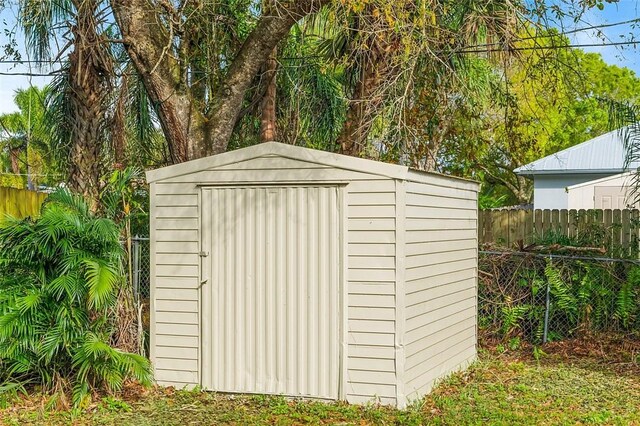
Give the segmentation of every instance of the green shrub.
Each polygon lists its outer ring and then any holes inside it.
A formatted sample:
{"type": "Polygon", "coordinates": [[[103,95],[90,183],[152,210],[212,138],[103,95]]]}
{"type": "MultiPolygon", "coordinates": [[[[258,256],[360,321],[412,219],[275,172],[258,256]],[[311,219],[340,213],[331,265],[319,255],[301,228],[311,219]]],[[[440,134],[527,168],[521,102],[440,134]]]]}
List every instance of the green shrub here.
{"type": "Polygon", "coordinates": [[[515,336],[523,337],[534,343],[542,342],[546,317],[548,319],[547,336],[549,341],[579,336],[584,333],[612,332],[637,335],[640,330],[640,266],[632,261],[611,261],[583,258],[574,259],[561,257],[547,258],[537,255],[485,255],[480,258],[479,301],[479,326],[487,335],[507,340],[515,336]]]}
{"type": "Polygon", "coordinates": [[[119,229],[113,221],[94,216],[81,198],[62,190],[51,195],[43,206],[40,219],[9,219],[0,226],[0,382],[42,386],[47,391],[71,392],[74,406],[81,406],[93,389],[119,390],[126,379],[131,378],[149,385],[151,377],[150,365],[144,357],[114,349],[109,343],[115,332],[114,321],[118,293],[124,284],[122,263],[123,251],[119,241],[119,229]]]}

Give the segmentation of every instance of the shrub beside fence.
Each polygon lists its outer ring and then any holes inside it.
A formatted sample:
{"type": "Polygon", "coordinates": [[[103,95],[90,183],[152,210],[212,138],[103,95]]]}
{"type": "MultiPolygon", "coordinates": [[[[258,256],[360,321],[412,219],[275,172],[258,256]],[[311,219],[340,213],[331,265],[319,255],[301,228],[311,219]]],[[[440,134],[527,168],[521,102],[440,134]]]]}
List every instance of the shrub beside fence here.
{"type": "Polygon", "coordinates": [[[513,252],[479,252],[479,314],[479,329],[487,336],[502,339],[518,336],[536,344],[599,332],[624,333],[630,336],[640,337],[640,263],[636,260],[549,255],[513,252]]]}
{"type": "Polygon", "coordinates": [[[0,222],[7,214],[19,218],[24,218],[30,216],[36,216],[39,214],[41,206],[48,194],[39,192],[5,187],[0,187],[0,222]]]}
{"type": "Polygon", "coordinates": [[[479,244],[494,244],[507,247],[513,247],[519,243],[530,244],[537,239],[553,236],[564,236],[570,239],[580,239],[586,234],[593,234],[595,228],[601,232],[602,243],[607,247],[617,247],[627,251],[637,251],[640,234],[640,211],[635,209],[617,210],[540,210],[507,209],[503,210],[484,210],[479,212],[479,244]]]}

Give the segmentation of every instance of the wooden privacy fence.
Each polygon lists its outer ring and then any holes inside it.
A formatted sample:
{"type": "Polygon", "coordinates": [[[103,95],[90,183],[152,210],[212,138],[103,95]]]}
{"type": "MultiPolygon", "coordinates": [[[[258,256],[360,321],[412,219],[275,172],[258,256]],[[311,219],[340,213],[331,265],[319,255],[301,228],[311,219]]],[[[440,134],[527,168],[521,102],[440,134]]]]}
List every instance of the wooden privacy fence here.
{"type": "Polygon", "coordinates": [[[629,249],[632,244],[638,245],[640,224],[640,211],[635,209],[593,210],[536,210],[510,209],[508,210],[484,210],[479,212],[479,242],[511,247],[520,243],[529,244],[552,235],[556,236],[579,237],[581,233],[606,232],[606,236],[601,236],[610,247],[615,246],[629,249]]]}
{"type": "Polygon", "coordinates": [[[0,187],[0,222],[4,219],[5,215],[10,215],[15,217],[22,218],[29,216],[38,216],[41,206],[48,194],[27,190],[4,187],[0,187]]]}

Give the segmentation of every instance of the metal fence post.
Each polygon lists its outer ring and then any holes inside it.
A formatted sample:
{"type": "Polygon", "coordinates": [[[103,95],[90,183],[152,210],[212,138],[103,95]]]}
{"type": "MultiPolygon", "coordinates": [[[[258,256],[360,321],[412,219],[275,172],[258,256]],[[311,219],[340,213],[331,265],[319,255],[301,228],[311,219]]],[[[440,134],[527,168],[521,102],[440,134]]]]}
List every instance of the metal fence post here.
{"type": "Polygon", "coordinates": [[[139,294],[140,266],[140,242],[137,235],[132,240],[133,257],[132,261],[133,265],[133,291],[136,302],[139,301],[139,294]]]}
{"type": "MultiPolygon", "coordinates": [[[[548,277],[546,280],[547,284],[546,289],[546,295],[545,308],[544,323],[542,343],[546,345],[548,338],[549,313],[550,307],[550,283],[548,277]]],[[[552,262],[552,255],[549,255],[549,261],[552,262]]]]}

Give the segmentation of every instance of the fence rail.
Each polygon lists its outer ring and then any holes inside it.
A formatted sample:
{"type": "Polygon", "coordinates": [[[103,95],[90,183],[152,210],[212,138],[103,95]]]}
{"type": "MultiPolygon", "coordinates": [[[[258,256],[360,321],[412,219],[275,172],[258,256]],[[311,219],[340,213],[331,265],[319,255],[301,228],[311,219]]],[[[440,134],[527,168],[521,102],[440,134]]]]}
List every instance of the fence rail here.
{"type": "Polygon", "coordinates": [[[490,243],[510,247],[520,243],[527,244],[533,243],[536,238],[543,238],[551,234],[565,236],[571,238],[579,238],[581,234],[592,233],[596,225],[605,233],[603,242],[609,247],[618,247],[629,250],[637,249],[640,238],[640,211],[635,209],[615,210],[538,210],[511,209],[507,210],[484,210],[479,212],[479,240],[481,244],[490,243]]]}
{"type": "Polygon", "coordinates": [[[3,220],[5,215],[10,215],[19,218],[38,215],[42,204],[46,198],[48,194],[44,193],[21,189],[4,187],[0,187],[0,220],[3,220]]]}

